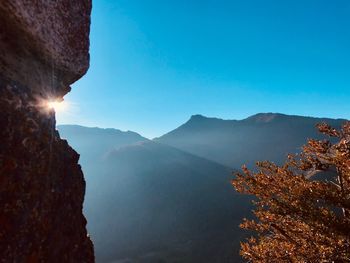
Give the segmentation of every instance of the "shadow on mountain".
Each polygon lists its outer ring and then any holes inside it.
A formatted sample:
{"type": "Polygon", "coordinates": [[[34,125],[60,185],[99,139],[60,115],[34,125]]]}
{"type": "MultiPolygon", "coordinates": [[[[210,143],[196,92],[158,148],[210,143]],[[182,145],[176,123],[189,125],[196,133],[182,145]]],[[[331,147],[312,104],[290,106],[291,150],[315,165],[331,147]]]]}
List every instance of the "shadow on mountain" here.
{"type": "Polygon", "coordinates": [[[285,160],[288,153],[295,153],[300,152],[301,146],[305,144],[308,138],[324,138],[315,127],[319,122],[326,122],[335,127],[339,127],[345,120],[337,119],[316,118],[297,116],[293,116],[275,113],[260,113],[243,120],[225,120],[214,118],[210,118],[199,115],[192,116],[190,120],[178,128],[160,137],[155,139],[155,141],[172,146],[185,151],[217,162],[230,167],[239,168],[243,163],[252,166],[257,161],[269,160],[277,163],[281,163],[285,160]]]}
{"type": "MultiPolygon", "coordinates": [[[[124,133],[120,134],[117,144],[106,143],[103,153],[100,149],[94,158],[91,153],[100,148],[95,144],[99,144],[99,138],[90,139],[91,132],[81,132],[82,126],[74,133],[74,127],[68,131],[67,127],[59,126],[61,136],[67,138],[82,155],[81,161],[87,182],[87,191],[84,208],[88,221],[88,228],[94,242],[97,262],[238,262],[239,241],[244,235],[239,229],[238,225],[243,215],[248,215],[250,208],[248,198],[237,194],[230,185],[231,169],[219,164],[165,145],[145,140],[141,137],[135,137],[132,145],[124,146],[123,139],[124,133]],[[74,136],[80,139],[75,141],[74,136]]],[[[100,129],[100,138],[105,138],[106,130],[100,129]]]]}
{"type": "Polygon", "coordinates": [[[194,116],[185,124],[161,137],[151,141],[133,132],[123,132],[113,129],[86,128],[79,126],[58,126],[60,133],[82,155],[80,160],[87,182],[87,191],[84,206],[85,214],[88,220],[88,228],[94,243],[97,262],[211,262],[241,262],[239,255],[239,242],[249,234],[237,228],[243,217],[250,217],[250,197],[237,194],[230,185],[232,168],[238,168],[244,163],[251,165],[258,160],[271,160],[279,163],[283,161],[288,153],[297,153],[308,138],[323,138],[314,128],[317,123],[324,121],[338,128],[343,120],[312,118],[271,114],[258,114],[240,121],[209,118],[198,115],[194,116]]]}

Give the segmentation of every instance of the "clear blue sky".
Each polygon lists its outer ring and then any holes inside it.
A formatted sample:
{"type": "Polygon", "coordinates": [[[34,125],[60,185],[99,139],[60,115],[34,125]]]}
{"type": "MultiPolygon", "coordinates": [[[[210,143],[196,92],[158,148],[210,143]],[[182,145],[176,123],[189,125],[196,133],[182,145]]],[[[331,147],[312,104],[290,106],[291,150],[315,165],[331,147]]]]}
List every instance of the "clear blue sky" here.
{"type": "Polygon", "coordinates": [[[185,122],[193,113],[228,119],[241,119],[259,112],[278,112],[290,114],[338,118],[350,118],[350,1],[346,0],[227,0],[191,0],[94,0],[93,5],[91,35],[91,64],[88,74],[72,86],[73,90],[65,99],[71,104],[69,111],[57,115],[58,124],[67,123],[132,130],[149,137],[159,136],[185,122]]]}

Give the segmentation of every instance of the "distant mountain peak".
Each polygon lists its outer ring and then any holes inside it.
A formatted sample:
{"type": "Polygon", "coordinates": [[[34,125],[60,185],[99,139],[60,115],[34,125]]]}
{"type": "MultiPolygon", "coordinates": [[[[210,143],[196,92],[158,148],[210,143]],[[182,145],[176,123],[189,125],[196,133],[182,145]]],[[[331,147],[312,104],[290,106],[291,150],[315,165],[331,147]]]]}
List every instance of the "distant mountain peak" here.
{"type": "Polygon", "coordinates": [[[200,114],[195,114],[191,116],[190,119],[191,120],[196,120],[207,119],[209,118],[205,116],[200,114]]]}
{"type": "Polygon", "coordinates": [[[254,121],[258,123],[268,123],[274,120],[279,117],[284,117],[288,116],[280,113],[273,113],[269,112],[271,113],[259,113],[251,116],[245,119],[253,122],[254,121]]]}
{"type": "Polygon", "coordinates": [[[196,114],[191,116],[188,122],[193,122],[210,121],[224,121],[223,119],[214,117],[208,117],[200,114],[196,114]]]}
{"type": "Polygon", "coordinates": [[[195,128],[199,128],[205,126],[211,126],[215,127],[217,125],[221,125],[222,123],[233,122],[231,121],[225,120],[218,118],[213,117],[209,117],[198,114],[194,115],[192,115],[188,121],[181,126],[179,127],[195,128]]]}
{"type": "Polygon", "coordinates": [[[71,124],[64,124],[62,125],[57,125],[57,129],[61,132],[63,133],[70,132],[75,132],[78,137],[80,133],[81,134],[101,134],[108,135],[121,136],[125,136],[138,137],[143,140],[149,140],[138,133],[130,130],[124,131],[119,129],[113,128],[88,127],[79,125],[71,124]]]}
{"type": "Polygon", "coordinates": [[[230,120],[213,117],[207,117],[203,115],[199,114],[192,115],[189,120],[188,122],[194,122],[213,121],[219,121],[230,122],[235,121],[233,122],[248,121],[253,121],[257,123],[267,123],[272,121],[278,118],[288,117],[290,115],[287,115],[279,113],[274,113],[271,112],[267,113],[258,113],[241,120],[230,120]]]}

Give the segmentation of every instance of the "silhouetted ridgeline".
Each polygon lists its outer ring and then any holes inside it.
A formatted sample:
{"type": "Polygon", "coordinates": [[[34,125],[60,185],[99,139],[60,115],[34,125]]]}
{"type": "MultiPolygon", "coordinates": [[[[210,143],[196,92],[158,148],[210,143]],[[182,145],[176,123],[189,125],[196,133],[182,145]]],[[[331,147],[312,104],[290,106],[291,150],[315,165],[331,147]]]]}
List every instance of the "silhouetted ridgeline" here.
{"type": "Polygon", "coordinates": [[[210,118],[199,115],[192,116],[189,121],[172,131],[160,137],[155,139],[155,141],[166,144],[234,168],[239,168],[243,164],[252,165],[257,161],[268,160],[280,163],[285,160],[288,153],[295,153],[300,152],[300,147],[304,144],[308,138],[321,138],[322,136],[315,127],[316,124],[324,121],[338,128],[344,121],[340,119],[336,120],[332,119],[297,116],[293,116],[275,113],[261,113],[242,120],[225,120],[214,118],[210,118]]]}
{"type": "MultiPolygon", "coordinates": [[[[305,143],[307,138],[320,137],[313,126],[322,119],[274,114],[259,114],[240,121],[229,121],[196,115],[183,125],[158,139],[151,141],[133,132],[123,132],[113,129],[88,128],[79,126],[58,126],[61,136],[67,139],[81,154],[81,163],[88,183],[86,199],[84,207],[88,222],[88,228],[94,239],[97,262],[240,262],[239,243],[248,234],[239,229],[238,225],[243,217],[249,216],[251,207],[249,197],[236,194],[230,184],[231,173],[234,168],[239,168],[243,162],[251,164],[253,160],[266,159],[281,161],[288,152],[296,152],[305,143]]],[[[328,123],[339,126],[342,120],[333,120],[327,119],[328,123]]]]}
{"type": "Polygon", "coordinates": [[[39,0],[28,1],[20,0],[1,0],[0,5],[0,135],[1,140],[0,153],[0,262],[93,262],[94,258],[92,242],[87,235],[85,218],[82,213],[82,207],[85,191],[85,183],[82,172],[78,163],[79,155],[69,146],[65,140],[61,140],[55,128],[55,116],[53,110],[47,107],[48,100],[60,100],[70,89],[69,85],[85,74],[89,64],[89,34],[91,1],[87,0],[70,1],[66,0],[53,1],[39,0]]]}

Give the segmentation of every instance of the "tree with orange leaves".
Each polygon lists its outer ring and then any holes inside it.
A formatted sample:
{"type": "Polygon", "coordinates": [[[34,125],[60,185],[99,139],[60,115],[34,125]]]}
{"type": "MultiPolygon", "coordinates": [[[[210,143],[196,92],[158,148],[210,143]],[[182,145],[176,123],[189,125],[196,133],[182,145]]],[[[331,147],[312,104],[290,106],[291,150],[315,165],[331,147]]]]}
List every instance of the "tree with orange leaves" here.
{"type": "Polygon", "coordinates": [[[252,171],[243,166],[243,172],[236,175],[232,183],[236,190],[242,193],[254,195],[255,199],[254,203],[256,207],[253,211],[256,218],[252,220],[244,219],[241,228],[257,232],[257,234],[241,244],[241,256],[250,262],[350,262],[350,121],[343,125],[342,130],[337,130],[324,123],[318,125],[318,130],[328,136],[336,138],[336,142],[332,143],[328,140],[311,140],[304,146],[301,154],[289,157],[282,167],[268,161],[257,163],[257,171],[252,171]]]}

